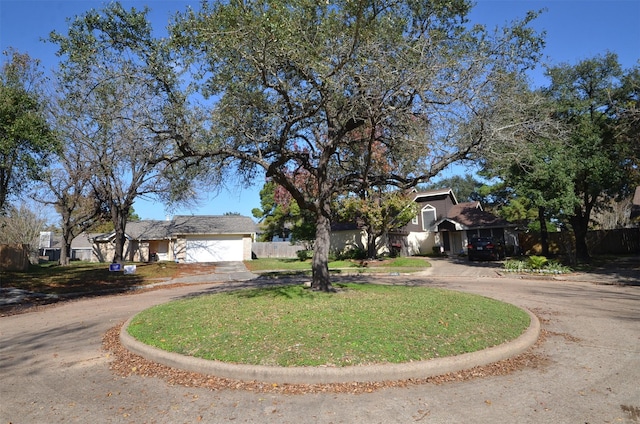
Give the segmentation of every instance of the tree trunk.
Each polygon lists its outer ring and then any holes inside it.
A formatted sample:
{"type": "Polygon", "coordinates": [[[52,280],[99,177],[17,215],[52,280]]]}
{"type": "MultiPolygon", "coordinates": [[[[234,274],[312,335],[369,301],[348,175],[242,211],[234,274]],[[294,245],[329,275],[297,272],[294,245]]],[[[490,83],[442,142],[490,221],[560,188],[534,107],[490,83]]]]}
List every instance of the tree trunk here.
{"type": "Polygon", "coordinates": [[[60,209],[62,219],[61,223],[62,235],[62,244],[58,263],[62,266],[68,266],[70,261],[71,249],[71,245],[73,238],[73,232],[68,224],[70,220],[70,213],[69,208],[64,205],[60,209]]]}
{"type": "Polygon", "coordinates": [[[69,220],[68,214],[63,213],[62,232],[62,245],[60,254],[59,263],[62,266],[68,266],[70,262],[71,250],[71,244],[74,237],[73,231],[71,229],[68,224],[69,220]]]}
{"type": "Polygon", "coordinates": [[[370,259],[375,259],[377,256],[376,236],[373,231],[374,230],[370,227],[366,229],[367,233],[367,258],[370,259]]]}
{"type": "Polygon", "coordinates": [[[60,253],[59,264],[62,266],[68,266],[70,262],[71,248],[71,242],[69,239],[68,241],[66,237],[63,237],[63,244],[61,248],[60,253]]]}
{"type": "Polygon", "coordinates": [[[588,219],[586,219],[580,214],[576,213],[570,220],[575,239],[575,243],[576,261],[579,263],[589,263],[591,258],[590,257],[586,240],[588,229],[588,219]]]}
{"type": "Polygon", "coordinates": [[[542,256],[548,257],[549,255],[548,228],[547,230],[545,212],[545,208],[541,206],[538,209],[538,217],[540,225],[541,244],[542,252],[542,256]]]}
{"type": "Polygon", "coordinates": [[[113,263],[124,263],[124,248],[126,241],[126,232],[125,232],[128,215],[128,208],[125,210],[121,210],[113,207],[112,215],[114,226],[115,235],[115,239],[114,254],[113,263]]]}
{"type": "Polygon", "coordinates": [[[312,261],[312,289],[320,291],[329,292],[334,291],[330,281],[328,263],[330,244],[330,218],[319,211],[316,220],[317,227],[316,230],[316,237],[314,253],[312,261]]]}

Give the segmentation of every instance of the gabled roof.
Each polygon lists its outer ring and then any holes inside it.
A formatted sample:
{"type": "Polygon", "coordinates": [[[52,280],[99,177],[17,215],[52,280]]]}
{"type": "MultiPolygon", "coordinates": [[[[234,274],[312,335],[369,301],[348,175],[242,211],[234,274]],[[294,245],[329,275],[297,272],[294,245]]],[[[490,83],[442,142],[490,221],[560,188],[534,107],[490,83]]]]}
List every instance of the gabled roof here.
{"type": "Polygon", "coordinates": [[[498,228],[512,226],[509,222],[490,213],[483,210],[479,201],[474,202],[466,202],[457,204],[450,209],[447,217],[438,221],[435,225],[438,225],[445,221],[455,224],[457,230],[463,230],[477,228],[498,228]]]}
{"type": "Polygon", "coordinates": [[[103,234],[99,233],[82,233],[73,239],[71,245],[72,249],[92,249],[93,245],[93,239],[103,234]]]}
{"type": "MultiPolygon", "coordinates": [[[[133,221],[127,222],[125,236],[129,240],[160,240],[170,238],[171,234],[172,221],[154,220],[143,220],[139,221],[133,221]]],[[[91,238],[97,242],[106,242],[112,240],[115,236],[115,232],[113,231],[109,233],[99,234],[93,234],[91,238]]]]}
{"type": "MultiPolygon", "coordinates": [[[[113,231],[109,233],[98,233],[93,235],[92,240],[95,242],[103,242],[103,243],[111,241],[115,236],[115,231],[113,231]]],[[[125,237],[128,241],[132,239],[127,232],[126,234],[125,232],[125,237]]]]}
{"type": "Polygon", "coordinates": [[[423,202],[428,201],[431,199],[435,199],[443,197],[450,196],[454,205],[459,204],[451,188],[444,188],[442,189],[429,190],[420,192],[416,192],[414,196],[414,201],[419,202],[423,202]]]}
{"type": "MultiPolygon", "coordinates": [[[[74,238],[71,242],[71,250],[88,249],[92,248],[92,242],[94,238],[102,236],[104,235],[101,233],[87,233],[83,232],[74,238]]],[[[54,233],[51,233],[48,237],[45,235],[44,239],[41,233],[39,249],[52,249],[56,250],[61,249],[63,244],[62,235],[54,233]],[[42,243],[46,241],[50,242],[46,245],[42,243]]]]}
{"type": "Polygon", "coordinates": [[[139,221],[128,222],[126,228],[126,233],[130,238],[138,240],[159,240],[166,239],[171,237],[171,230],[173,225],[173,221],[163,220],[143,220],[139,221]]]}
{"type": "Polygon", "coordinates": [[[257,229],[253,220],[249,217],[237,215],[195,216],[189,216],[182,215],[175,216],[173,220],[172,235],[200,234],[240,234],[255,233],[257,229]]]}
{"type": "MultiPolygon", "coordinates": [[[[126,237],[131,240],[161,240],[173,238],[183,235],[207,235],[230,234],[251,234],[255,233],[257,229],[256,225],[252,219],[246,216],[232,215],[217,216],[197,215],[182,215],[174,217],[172,220],[150,220],[134,221],[127,223],[126,232],[126,237]]],[[[116,234],[112,232],[108,234],[97,235],[94,240],[98,242],[103,242],[111,240],[116,234]]]]}

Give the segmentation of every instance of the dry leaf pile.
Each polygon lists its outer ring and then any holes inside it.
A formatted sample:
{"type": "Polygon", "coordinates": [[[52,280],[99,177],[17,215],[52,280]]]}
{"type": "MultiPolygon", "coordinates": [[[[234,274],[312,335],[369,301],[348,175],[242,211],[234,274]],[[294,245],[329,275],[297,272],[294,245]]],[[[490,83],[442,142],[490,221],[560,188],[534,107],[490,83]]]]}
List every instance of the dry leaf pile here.
{"type": "Polygon", "coordinates": [[[457,381],[464,381],[476,378],[506,375],[527,368],[538,368],[543,366],[547,363],[548,359],[537,352],[548,335],[543,329],[537,343],[525,352],[514,357],[491,364],[462,371],[424,379],[416,379],[376,382],[363,382],[320,384],[273,384],[256,381],[242,381],[191,372],[177,369],[158,364],[130,352],[120,343],[119,335],[122,323],[107,332],[103,339],[103,348],[110,353],[113,357],[110,367],[118,376],[125,377],[136,375],[162,379],[171,385],[206,388],[213,390],[243,390],[264,393],[297,394],[322,393],[328,392],[337,393],[352,393],[356,394],[367,393],[382,389],[424,384],[440,384],[457,381]]]}

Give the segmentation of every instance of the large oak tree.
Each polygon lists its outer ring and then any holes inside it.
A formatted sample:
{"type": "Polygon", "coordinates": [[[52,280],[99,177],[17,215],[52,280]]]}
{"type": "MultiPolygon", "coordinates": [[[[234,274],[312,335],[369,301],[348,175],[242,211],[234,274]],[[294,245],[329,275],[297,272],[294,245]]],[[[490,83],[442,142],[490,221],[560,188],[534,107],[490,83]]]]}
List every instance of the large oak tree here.
{"type": "MultiPolygon", "coordinates": [[[[53,206],[60,216],[59,227],[62,238],[62,245],[60,251],[59,264],[65,266],[70,264],[72,250],[71,245],[75,237],[95,226],[98,221],[108,218],[106,212],[92,188],[91,181],[94,175],[94,170],[91,163],[83,159],[83,153],[81,149],[77,149],[71,144],[66,144],[54,163],[49,166],[42,174],[40,180],[42,188],[35,192],[34,199],[41,203],[53,206]]],[[[58,134],[62,134],[61,118],[57,120],[58,134]]]]}
{"type": "Polygon", "coordinates": [[[12,49],[5,52],[7,59],[3,64],[0,76],[0,213],[5,211],[8,199],[24,192],[29,181],[37,180],[50,155],[58,150],[59,146],[45,118],[44,109],[44,100],[40,89],[43,78],[38,62],[27,55],[12,49]]]}
{"type": "MultiPolygon", "coordinates": [[[[638,135],[635,129],[640,121],[638,111],[638,69],[623,71],[614,53],[607,54],[583,60],[575,64],[562,64],[548,68],[549,85],[539,91],[527,93],[538,103],[538,108],[533,108],[535,121],[542,122],[545,116],[551,116],[556,123],[555,131],[513,133],[513,142],[484,155],[484,171],[490,176],[499,176],[509,190],[512,200],[526,199],[538,212],[543,251],[548,254],[546,224],[550,219],[563,224],[574,234],[575,251],[568,252],[573,261],[586,262],[590,260],[586,237],[595,213],[605,210],[616,200],[629,198],[638,181],[638,135]]],[[[501,116],[509,116],[506,111],[501,116]]]]}
{"type": "Polygon", "coordinates": [[[211,133],[207,145],[181,143],[181,150],[190,155],[221,156],[235,163],[249,180],[263,170],[269,179],[287,189],[300,207],[316,216],[316,235],[312,287],[321,290],[331,290],[328,268],[331,204],[336,195],[357,191],[360,187],[390,186],[408,187],[429,180],[452,162],[473,157],[475,153],[497,140],[501,128],[494,126],[493,104],[503,97],[517,98],[512,76],[535,64],[543,42],[528,26],[535,13],[507,27],[491,31],[466,21],[472,3],[462,0],[361,0],[318,1],[314,0],[249,0],[203,3],[199,11],[190,11],[178,17],[173,30],[173,40],[191,60],[191,68],[200,82],[200,92],[210,100],[211,133]],[[300,175],[306,175],[305,185],[296,184],[300,175]]]}
{"type": "Polygon", "coordinates": [[[569,186],[574,200],[572,206],[563,212],[575,236],[575,257],[580,262],[589,262],[590,258],[586,240],[593,212],[608,206],[612,199],[630,196],[637,182],[638,172],[637,152],[638,136],[629,131],[637,121],[638,87],[632,83],[639,70],[623,71],[616,54],[609,52],[603,55],[583,60],[574,65],[563,64],[547,69],[551,85],[544,91],[555,104],[556,118],[566,126],[568,133],[568,142],[562,146],[563,161],[554,168],[552,178],[567,174],[570,178],[569,186]]]}
{"type": "MultiPolygon", "coordinates": [[[[91,188],[88,192],[95,200],[96,208],[106,210],[111,218],[115,234],[115,247],[114,262],[122,262],[126,235],[126,224],[135,200],[141,197],[160,198],[164,200],[179,201],[193,197],[191,170],[177,155],[175,141],[194,137],[199,130],[192,119],[196,109],[190,106],[180,76],[181,65],[167,46],[167,40],[155,36],[147,17],[148,10],[126,10],[116,1],[100,11],[91,10],[71,21],[67,34],[53,32],[49,39],[60,47],[58,53],[63,59],[57,73],[59,95],[56,120],[60,136],[65,142],[64,162],[75,161],[64,165],[75,170],[91,170],[91,174],[83,177],[91,188]]],[[[68,203],[57,208],[61,211],[68,211],[72,197],[59,199],[68,203]]]]}

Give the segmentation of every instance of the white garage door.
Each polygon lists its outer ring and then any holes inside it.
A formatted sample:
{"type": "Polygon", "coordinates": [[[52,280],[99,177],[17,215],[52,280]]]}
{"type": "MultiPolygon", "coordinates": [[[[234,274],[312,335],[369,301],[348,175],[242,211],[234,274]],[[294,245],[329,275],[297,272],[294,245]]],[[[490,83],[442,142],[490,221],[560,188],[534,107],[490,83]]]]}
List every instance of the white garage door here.
{"type": "Polygon", "coordinates": [[[208,237],[186,238],[186,263],[203,262],[243,261],[243,241],[242,236],[212,236],[208,237]]]}

